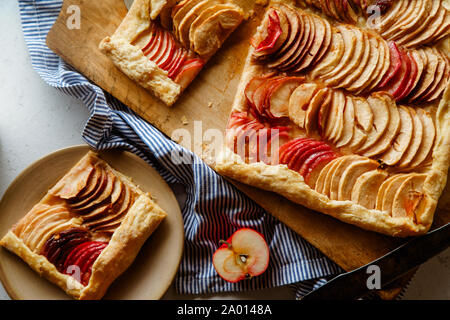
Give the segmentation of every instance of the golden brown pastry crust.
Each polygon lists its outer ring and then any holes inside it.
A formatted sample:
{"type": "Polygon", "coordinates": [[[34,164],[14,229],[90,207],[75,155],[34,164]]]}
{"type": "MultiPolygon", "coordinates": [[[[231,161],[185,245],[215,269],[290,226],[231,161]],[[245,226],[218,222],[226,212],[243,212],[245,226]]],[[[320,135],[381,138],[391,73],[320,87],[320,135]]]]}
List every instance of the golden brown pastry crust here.
{"type": "MultiPolygon", "coordinates": [[[[105,162],[97,157],[91,150],[87,155],[80,160],[73,168],[77,167],[80,163],[91,157],[96,157],[95,161],[102,162],[120,179],[139,195],[112,236],[108,244],[96,260],[92,267],[92,272],[87,286],[82,285],[71,276],[59,272],[53,264],[48,261],[46,257],[32,251],[10,230],[0,241],[0,245],[19,256],[36,272],[61,288],[69,295],[77,299],[86,300],[101,299],[112,282],[129,267],[134,260],[143,244],[156,229],[167,214],[151,199],[151,195],[143,192],[127,177],[112,168],[105,162]]],[[[49,198],[48,194],[40,201],[44,201],[49,198]]],[[[60,184],[60,180],[49,192],[60,184]]],[[[63,177],[63,179],[69,176],[70,172],[63,177]]]]}
{"type": "MultiPolygon", "coordinates": [[[[298,173],[290,169],[285,165],[268,165],[261,162],[248,164],[240,156],[236,154],[226,146],[216,160],[215,167],[218,173],[259,188],[277,193],[296,203],[332,216],[342,221],[370,230],[393,236],[402,237],[424,234],[431,226],[438,200],[446,184],[448,169],[450,162],[450,85],[449,83],[439,104],[436,117],[436,126],[437,134],[433,151],[432,164],[426,171],[427,176],[423,188],[424,196],[419,207],[416,211],[416,223],[406,218],[393,218],[385,212],[369,209],[350,201],[341,201],[331,200],[326,196],[313,190],[304,182],[304,178],[298,173]]],[[[261,65],[252,63],[252,56],[254,49],[250,46],[244,69],[232,108],[232,112],[247,110],[244,91],[247,84],[253,77],[264,73],[264,69],[261,65]]]]}

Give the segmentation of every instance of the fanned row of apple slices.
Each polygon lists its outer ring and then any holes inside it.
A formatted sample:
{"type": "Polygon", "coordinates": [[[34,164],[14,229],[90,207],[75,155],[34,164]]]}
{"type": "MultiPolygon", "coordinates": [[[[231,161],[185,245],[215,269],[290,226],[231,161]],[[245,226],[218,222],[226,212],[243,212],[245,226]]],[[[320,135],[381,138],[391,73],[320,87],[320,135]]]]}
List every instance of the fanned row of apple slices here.
{"type": "Polygon", "coordinates": [[[226,138],[227,136],[227,145],[237,154],[248,163],[257,162],[263,162],[267,164],[273,163],[273,158],[278,157],[278,149],[280,144],[289,139],[289,127],[285,126],[276,126],[272,127],[264,125],[258,120],[250,118],[247,112],[233,112],[230,117],[227,127],[226,138]]]}
{"type": "Polygon", "coordinates": [[[105,233],[112,234],[122,221],[134,201],[135,195],[129,186],[116,177],[112,171],[98,164],[91,172],[83,188],[79,192],[68,197],[66,199],[71,211],[81,216],[83,220],[83,226],[91,230],[105,233]]]}
{"type": "Polygon", "coordinates": [[[82,285],[86,286],[89,282],[92,270],[92,266],[105,247],[108,245],[108,242],[91,240],[88,230],[81,228],[70,228],[54,234],[46,241],[41,253],[56,267],[58,271],[64,274],[73,275],[82,285]],[[80,269],[77,273],[75,268],[80,269]]]}
{"type": "Polygon", "coordinates": [[[436,49],[427,48],[418,50],[399,49],[394,42],[387,43],[384,39],[372,33],[350,25],[337,24],[334,28],[324,19],[289,7],[285,5],[269,9],[252,43],[255,48],[253,56],[257,61],[262,61],[270,68],[285,72],[296,73],[309,70],[309,77],[322,81],[328,86],[336,88],[342,88],[356,94],[367,93],[378,91],[388,91],[397,101],[420,102],[433,102],[441,96],[450,78],[450,61],[446,56],[436,49]]]}
{"type": "Polygon", "coordinates": [[[374,29],[384,38],[390,40],[394,40],[400,45],[410,48],[418,47],[422,45],[434,43],[450,35],[450,11],[444,5],[442,0],[416,0],[412,1],[392,1],[392,5],[390,9],[380,17],[379,21],[374,24],[374,29]]]}
{"type": "Polygon", "coordinates": [[[435,127],[431,114],[422,109],[396,105],[395,101],[388,95],[383,93],[374,93],[367,98],[357,97],[346,94],[341,90],[336,90],[322,87],[314,83],[305,83],[296,88],[290,97],[288,110],[290,119],[301,128],[305,129],[307,134],[311,136],[317,131],[322,138],[334,143],[338,148],[348,148],[354,153],[369,157],[376,157],[388,165],[403,168],[415,168],[425,163],[428,159],[434,145],[435,133],[435,127]]]}
{"type": "Polygon", "coordinates": [[[198,57],[178,44],[172,33],[159,26],[155,21],[151,23],[149,35],[149,40],[146,46],[142,48],[142,52],[161,69],[167,72],[168,77],[170,78],[180,85],[183,89],[187,87],[191,81],[195,78],[196,74],[202,69],[205,63],[202,59],[198,57]]]}
{"type": "Polygon", "coordinates": [[[297,3],[301,3],[313,6],[318,9],[323,13],[339,21],[355,24],[361,18],[366,17],[370,19],[370,15],[381,13],[381,17],[368,22],[369,26],[379,33],[385,39],[390,40],[394,40],[400,45],[410,48],[417,48],[421,46],[434,43],[450,35],[450,12],[444,5],[442,0],[415,0],[411,1],[403,0],[385,0],[371,1],[370,5],[377,6],[379,11],[376,11],[374,7],[369,7],[367,1],[351,0],[297,0],[297,3]]]}
{"type": "Polygon", "coordinates": [[[39,253],[48,239],[54,234],[69,228],[80,226],[83,221],[75,215],[69,212],[69,209],[64,205],[56,205],[52,206],[45,204],[37,204],[32,209],[25,217],[23,217],[13,229],[14,234],[21,239],[28,248],[33,251],[39,253]]]}
{"type": "Polygon", "coordinates": [[[387,212],[394,217],[404,217],[415,218],[415,211],[418,206],[423,196],[423,184],[426,178],[426,174],[407,173],[409,174],[395,174],[389,177],[389,173],[379,168],[379,163],[368,158],[355,155],[349,155],[334,159],[327,164],[320,172],[314,184],[310,184],[316,191],[325,195],[332,200],[344,201],[350,200],[363,206],[369,209],[374,209],[387,212]]]}
{"type": "Polygon", "coordinates": [[[225,40],[235,29],[242,21],[244,15],[242,9],[233,3],[227,3],[215,0],[183,0],[172,9],[172,20],[174,33],[181,44],[195,52],[205,59],[212,56],[221,46],[225,40]]]}

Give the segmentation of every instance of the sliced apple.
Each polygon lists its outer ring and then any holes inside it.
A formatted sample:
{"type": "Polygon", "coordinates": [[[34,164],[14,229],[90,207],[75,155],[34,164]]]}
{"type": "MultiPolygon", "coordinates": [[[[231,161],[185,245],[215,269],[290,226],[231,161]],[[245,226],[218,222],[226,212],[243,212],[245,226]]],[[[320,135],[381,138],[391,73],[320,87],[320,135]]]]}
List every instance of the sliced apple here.
{"type": "MultiPolygon", "coordinates": [[[[368,148],[363,151],[362,155],[369,157],[373,157],[382,153],[389,149],[398,133],[400,129],[400,117],[398,109],[394,101],[388,98],[386,99],[389,110],[389,122],[386,129],[382,135],[375,139],[375,143],[368,148]]],[[[380,126],[376,126],[377,122],[374,121],[375,125],[373,129],[378,128],[382,128],[384,125],[384,121],[380,126]]],[[[379,130],[376,134],[378,135],[379,130]]]]}
{"type": "Polygon", "coordinates": [[[396,191],[392,206],[392,217],[410,218],[416,223],[416,211],[418,208],[421,201],[424,196],[423,190],[423,186],[427,176],[426,174],[411,174],[401,185],[396,191]]]}
{"type": "MultiPolygon", "coordinates": [[[[433,36],[439,29],[444,22],[447,14],[448,9],[444,9],[442,10],[438,10],[436,17],[433,20],[420,35],[412,39],[408,42],[408,47],[415,47],[423,45],[429,42],[433,37],[433,36]]],[[[441,0],[438,1],[441,2],[441,0]]]]}
{"type": "Polygon", "coordinates": [[[379,88],[381,90],[385,90],[391,94],[396,100],[400,100],[402,93],[406,91],[408,82],[411,77],[415,77],[415,75],[411,75],[411,67],[412,63],[406,51],[400,50],[402,63],[399,72],[391,80],[385,87],[379,88]]]}
{"type": "Polygon", "coordinates": [[[376,31],[381,34],[383,33],[387,30],[397,21],[399,14],[405,10],[408,4],[403,1],[395,1],[393,5],[390,9],[386,14],[382,15],[380,21],[375,26],[376,31]]]}
{"type": "Polygon", "coordinates": [[[448,58],[439,52],[440,51],[434,50],[438,58],[438,64],[436,72],[435,77],[432,83],[425,93],[417,99],[422,101],[431,102],[434,97],[439,97],[441,93],[445,90],[449,81],[449,73],[448,58]]]}
{"type": "Polygon", "coordinates": [[[341,137],[337,140],[336,147],[339,148],[348,145],[351,141],[353,137],[354,133],[355,120],[355,116],[353,100],[350,96],[346,96],[346,100],[345,105],[343,119],[343,126],[342,133],[341,137]]]}
{"type": "Polygon", "coordinates": [[[376,161],[369,159],[360,157],[360,159],[352,162],[346,167],[341,176],[339,182],[337,200],[343,201],[347,200],[351,200],[352,195],[352,191],[357,179],[365,173],[377,169],[379,165],[376,161]]]}
{"type": "Polygon", "coordinates": [[[258,59],[267,57],[277,52],[285,43],[290,33],[290,26],[287,20],[286,14],[281,10],[277,10],[274,8],[270,8],[267,13],[262,23],[261,27],[258,28],[257,34],[253,40],[252,43],[255,49],[253,56],[258,59]]]}
{"type": "MultiPolygon", "coordinates": [[[[365,154],[365,152],[374,146],[379,141],[386,131],[391,120],[393,118],[393,122],[394,128],[397,121],[399,124],[399,119],[398,112],[395,105],[393,108],[391,102],[391,98],[381,94],[375,93],[370,96],[367,100],[374,116],[373,126],[367,132],[368,136],[366,142],[356,151],[359,153],[365,154]],[[392,111],[391,115],[391,109],[394,108],[396,109],[392,111]]],[[[381,141],[384,146],[385,141],[381,141]]]]}
{"type": "Polygon", "coordinates": [[[352,98],[354,106],[355,117],[357,124],[366,132],[370,131],[374,123],[374,118],[379,113],[375,113],[373,109],[369,103],[367,99],[356,97],[352,98]]]}
{"type": "MultiPolygon", "coordinates": [[[[323,19],[320,19],[321,22],[324,23],[325,27],[324,35],[324,39],[321,46],[319,50],[313,59],[313,60],[310,64],[311,66],[316,64],[321,61],[323,57],[327,54],[331,46],[332,36],[332,29],[330,24],[327,20],[323,19]]],[[[318,28],[320,29],[320,25],[318,28]]]]}
{"type": "MultiPolygon", "coordinates": [[[[431,1],[415,1],[411,7],[414,7],[414,12],[403,22],[402,25],[395,29],[390,38],[394,40],[398,39],[419,27],[421,23],[426,20],[426,15],[427,11],[431,9],[431,1]]],[[[400,21],[403,19],[399,19],[400,21]]]]}
{"type": "Polygon", "coordinates": [[[97,231],[102,229],[111,227],[114,223],[115,226],[118,221],[120,224],[120,219],[124,217],[128,210],[131,206],[134,200],[134,196],[133,193],[128,186],[124,186],[121,196],[112,208],[109,215],[101,219],[96,220],[91,222],[83,223],[84,226],[93,230],[93,231],[97,231]]]}
{"type": "Polygon", "coordinates": [[[339,156],[334,152],[325,152],[320,154],[316,154],[315,158],[311,160],[310,164],[305,162],[305,168],[300,169],[303,173],[305,181],[310,187],[310,188],[315,189],[318,178],[320,174],[327,164],[339,156]]]}
{"type": "Polygon", "coordinates": [[[193,7],[197,5],[201,0],[183,0],[175,6],[172,10],[172,18],[173,30],[178,30],[180,24],[184,17],[186,17],[193,7]]]}
{"type": "Polygon", "coordinates": [[[225,280],[229,282],[237,282],[241,280],[250,278],[261,274],[267,269],[269,262],[269,249],[263,236],[256,231],[248,228],[242,228],[237,231],[225,242],[217,249],[213,256],[213,265],[218,274],[225,280]]]}
{"type": "Polygon", "coordinates": [[[294,90],[291,95],[289,99],[289,103],[288,110],[289,116],[292,121],[301,128],[304,128],[305,122],[305,117],[310,103],[312,99],[316,94],[320,87],[315,83],[303,83],[294,90]]]}
{"type": "MultiPolygon", "coordinates": [[[[344,58],[340,63],[343,63],[342,67],[338,66],[339,71],[332,76],[327,78],[326,84],[334,87],[345,88],[359,75],[358,67],[362,60],[364,55],[366,45],[368,45],[368,41],[366,44],[367,37],[362,31],[357,28],[353,27],[340,30],[342,34],[353,33],[353,38],[349,37],[348,41],[345,45],[352,43],[354,47],[348,51],[349,56],[344,58]]],[[[344,35],[344,42],[346,37],[344,35]]]]}
{"type": "Polygon", "coordinates": [[[323,138],[325,135],[325,131],[330,122],[328,121],[330,114],[330,109],[332,109],[333,101],[333,95],[334,97],[333,91],[330,90],[329,92],[322,103],[318,112],[317,122],[318,130],[318,134],[323,138]]]}
{"type": "Polygon", "coordinates": [[[387,212],[390,213],[392,212],[392,206],[393,202],[396,192],[400,187],[403,183],[405,181],[409,178],[410,174],[400,174],[395,176],[395,179],[392,179],[390,182],[386,187],[384,195],[382,199],[381,200],[381,211],[387,212]]]}
{"type": "Polygon", "coordinates": [[[440,60],[439,59],[439,55],[432,48],[426,48],[421,50],[422,54],[426,57],[427,63],[425,71],[422,78],[420,80],[415,89],[408,98],[408,101],[411,102],[419,100],[421,96],[427,93],[432,85],[435,79],[440,60]]]}
{"type": "Polygon", "coordinates": [[[336,65],[340,62],[343,55],[345,47],[343,38],[339,30],[335,30],[332,34],[331,40],[331,44],[329,49],[318,64],[314,68],[311,73],[311,78],[319,78],[323,74],[327,73],[335,68],[336,65]]]}
{"type": "Polygon", "coordinates": [[[177,35],[180,42],[183,45],[187,48],[189,48],[190,42],[189,38],[189,34],[191,27],[196,19],[202,14],[206,8],[210,7],[216,3],[215,1],[211,0],[203,0],[197,2],[185,15],[180,21],[178,26],[175,30],[176,35],[177,35]]]}
{"type": "Polygon", "coordinates": [[[321,171],[320,171],[316,180],[315,186],[315,190],[320,193],[323,193],[325,186],[325,181],[328,174],[331,169],[339,163],[339,158],[335,159],[333,159],[325,165],[321,171]]]}
{"type": "Polygon", "coordinates": [[[196,28],[192,30],[191,49],[202,57],[208,57],[212,56],[228,37],[238,26],[243,21],[243,13],[237,6],[233,6],[233,8],[223,9],[220,10],[211,15],[196,28]]]}
{"type": "Polygon", "coordinates": [[[390,59],[390,65],[388,73],[385,76],[381,82],[377,87],[378,88],[385,88],[392,79],[396,77],[396,76],[401,70],[402,64],[402,60],[401,53],[396,44],[397,43],[390,41],[388,47],[389,45],[390,59]]]}
{"type": "Polygon", "coordinates": [[[362,159],[360,156],[354,155],[350,155],[346,156],[343,156],[342,159],[337,166],[333,168],[333,171],[330,171],[331,176],[330,185],[330,196],[329,196],[331,200],[338,200],[339,186],[342,176],[344,172],[352,163],[362,159]]]}
{"type": "Polygon", "coordinates": [[[400,45],[407,47],[414,47],[408,44],[422,34],[429,26],[435,18],[439,9],[441,5],[441,0],[438,1],[431,1],[431,7],[427,11],[425,17],[415,29],[410,31],[409,33],[404,35],[396,40],[400,45]]]}
{"type": "Polygon", "coordinates": [[[364,46],[364,53],[360,63],[355,68],[354,72],[348,74],[347,76],[340,85],[340,86],[351,92],[360,91],[361,89],[370,78],[374,71],[378,63],[379,56],[378,41],[372,35],[368,33],[364,33],[363,35],[365,39],[364,46]]]}
{"type": "Polygon", "coordinates": [[[284,164],[288,164],[295,155],[299,149],[306,145],[307,148],[311,142],[316,144],[321,142],[319,142],[310,138],[296,138],[286,143],[280,147],[279,152],[279,163],[284,164]]]}
{"type": "Polygon", "coordinates": [[[398,110],[400,117],[400,128],[398,133],[389,149],[379,157],[386,164],[392,166],[397,164],[405,153],[410,145],[412,138],[414,130],[413,121],[410,112],[408,108],[404,106],[399,106],[398,110]]]}
{"type": "Polygon", "coordinates": [[[269,103],[269,111],[271,116],[275,118],[289,117],[289,104],[290,98],[295,89],[299,87],[306,79],[303,77],[285,77],[277,83],[277,86],[270,92],[269,103]]]}
{"type": "Polygon", "coordinates": [[[184,89],[190,84],[203,67],[205,63],[203,60],[199,59],[191,59],[193,60],[189,60],[185,61],[178,74],[175,78],[174,81],[177,83],[184,89]]]}
{"type": "Polygon", "coordinates": [[[89,211],[97,205],[100,204],[109,197],[111,196],[114,186],[116,178],[112,172],[108,170],[107,171],[106,173],[107,177],[107,181],[106,185],[100,194],[99,192],[96,197],[90,199],[90,201],[81,206],[72,206],[72,209],[76,210],[78,212],[88,213],[85,211],[89,211]]]}
{"type": "Polygon", "coordinates": [[[84,190],[90,178],[94,172],[94,166],[89,163],[82,162],[84,163],[77,164],[77,167],[71,170],[64,178],[61,183],[58,183],[51,191],[54,195],[63,199],[73,199],[84,190]]]}
{"type": "Polygon", "coordinates": [[[422,123],[414,108],[408,108],[411,115],[414,130],[414,134],[412,134],[412,138],[410,143],[407,149],[403,155],[401,159],[396,165],[400,168],[404,168],[408,167],[420,148],[422,141],[424,128],[422,123]]]}
{"type": "MultiPolygon", "coordinates": [[[[299,26],[300,22],[299,16],[296,11],[287,6],[281,5],[278,11],[283,13],[286,17],[287,24],[289,27],[289,34],[283,45],[276,53],[277,54],[273,56],[274,60],[280,60],[280,61],[288,59],[292,52],[288,54],[292,47],[297,47],[303,36],[304,30],[299,26]]],[[[275,63],[275,65],[268,64],[268,67],[275,67],[279,64],[275,63]]]]}
{"type": "Polygon", "coordinates": [[[385,38],[388,39],[392,39],[396,32],[401,29],[414,18],[413,13],[416,7],[418,2],[422,2],[420,1],[415,1],[409,5],[403,4],[402,9],[397,15],[395,21],[384,31],[380,34],[385,38]]]}
{"type": "MultiPolygon", "coordinates": [[[[296,34],[296,36],[289,47],[284,47],[274,59],[269,63],[267,65],[269,68],[282,69],[287,67],[295,61],[295,58],[303,53],[303,49],[310,36],[310,26],[305,21],[305,16],[299,14],[295,11],[289,8],[285,10],[286,15],[288,19],[291,28],[291,32],[296,34]]],[[[288,42],[291,40],[290,38],[288,42]]]]}
{"type": "Polygon", "coordinates": [[[328,122],[333,121],[336,123],[329,137],[330,140],[335,143],[339,140],[342,135],[344,124],[344,113],[346,102],[346,98],[342,90],[335,90],[333,100],[333,110],[336,110],[335,116],[333,119],[331,116],[332,114],[330,113],[330,117],[328,118],[328,122]]]}
{"type": "Polygon", "coordinates": [[[329,72],[320,74],[321,76],[327,84],[333,85],[335,79],[339,79],[342,70],[345,70],[346,67],[350,62],[358,48],[362,48],[362,44],[358,42],[356,35],[349,26],[343,25],[339,25],[337,28],[340,32],[343,38],[344,52],[338,64],[333,67],[329,72]]]}
{"type": "Polygon", "coordinates": [[[302,58],[301,63],[297,62],[294,72],[300,72],[306,69],[311,66],[313,62],[324,47],[328,46],[331,40],[331,36],[329,34],[327,40],[327,31],[328,26],[325,24],[329,23],[325,20],[311,15],[310,18],[312,27],[314,30],[314,35],[310,48],[306,49],[304,56],[302,58]],[[325,41],[326,39],[328,43],[328,45],[325,41]]]}
{"type": "Polygon", "coordinates": [[[312,99],[308,108],[306,112],[305,121],[305,128],[308,135],[311,135],[317,128],[318,120],[318,115],[320,107],[330,93],[330,90],[326,88],[322,89],[320,89],[312,99]]]}
{"type": "Polygon", "coordinates": [[[413,168],[421,165],[427,158],[432,151],[434,145],[436,133],[435,125],[430,113],[422,109],[418,108],[416,111],[418,116],[422,123],[423,127],[423,133],[422,142],[416,154],[411,162],[409,166],[413,168]]]}
{"type": "Polygon", "coordinates": [[[188,55],[187,51],[183,48],[182,48],[179,56],[175,61],[174,59],[174,63],[169,66],[168,67],[167,71],[168,73],[168,77],[172,79],[173,80],[179,73],[181,68],[184,66],[187,59],[188,55]]]}
{"type": "Polygon", "coordinates": [[[70,200],[72,201],[69,201],[69,206],[72,207],[76,208],[77,207],[81,207],[90,202],[91,200],[96,198],[103,191],[107,184],[108,180],[106,172],[104,168],[105,167],[99,167],[97,168],[101,171],[101,175],[99,179],[99,183],[96,186],[95,190],[85,197],[81,198],[75,198],[70,200]]]}
{"type": "Polygon", "coordinates": [[[381,170],[374,170],[363,173],[360,177],[358,177],[352,189],[351,200],[352,201],[363,206],[368,209],[375,209],[377,193],[381,185],[388,175],[387,171],[381,170]]]}
{"type": "Polygon", "coordinates": [[[35,230],[37,230],[36,226],[47,223],[45,221],[51,221],[51,219],[55,220],[54,215],[67,214],[67,208],[63,206],[59,205],[52,206],[44,205],[36,205],[28,215],[27,213],[26,219],[20,221],[19,225],[14,229],[14,233],[20,238],[27,242],[27,237],[35,230]]]}
{"type": "Polygon", "coordinates": [[[388,75],[391,64],[391,56],[389,47],[385,40],[380,37],[376,37],[378,45],[378,50],[380,54],[379,61],[376,68],[373,73],[369,81],[366,82],[360,90],[355,93],[359,94],[363,92],[369,92],[377,88],[386,77],[388,75]]]}
{"type": "Polygon", "coordinates": [[[338,158],[334,161],[336,163],[329,169],[327,173],[324,181],[322,193],[328,197],[329,198],[331,198],[331,188],[334,175],[335,172],[340,165],[347,157],[346,156],[338,158]]]}

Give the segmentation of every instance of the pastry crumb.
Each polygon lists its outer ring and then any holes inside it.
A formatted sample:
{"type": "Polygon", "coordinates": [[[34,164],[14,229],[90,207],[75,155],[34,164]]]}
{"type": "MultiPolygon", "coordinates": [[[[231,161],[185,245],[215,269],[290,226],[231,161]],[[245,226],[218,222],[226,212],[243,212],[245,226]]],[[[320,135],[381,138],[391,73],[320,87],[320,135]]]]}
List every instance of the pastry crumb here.
{"type": "Polygon", "coordinates": [[[183,124],[183,125],[187,125],[189,123],[187,118],[185,117],[187,116],[182,116],[181,119],[180,119],[183,124]]]}

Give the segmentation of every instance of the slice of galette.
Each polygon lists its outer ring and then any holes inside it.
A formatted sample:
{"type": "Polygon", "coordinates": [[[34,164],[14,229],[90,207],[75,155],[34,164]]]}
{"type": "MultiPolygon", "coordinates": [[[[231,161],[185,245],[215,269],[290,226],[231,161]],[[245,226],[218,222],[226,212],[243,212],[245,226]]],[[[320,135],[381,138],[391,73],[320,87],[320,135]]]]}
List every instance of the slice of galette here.
{"type": "Polygon", "coordinates": [[[115,170],[93,152],[89,152],[20,220],[8,232],[0,241],[1,245],[17,255],[39,274],[60,287],[69,295],[77,299],[101,299],[112,282],[130,266],[143,244],[167,215],[152,199],[149,194],[145,193],[128,178],[115,170]]]}
{"type": "Polygon", "coordinates": [[[450,61],[448,56],[449,38],[444,38],[440,44],[430,47],[410,48],[385,39],[373,31],[353,25],[331,22],[313,12],[314,6],[305,11],[285,1],[270,6],[254,36],[232,110],[227,129],[225,150],[217,160],[215,168],[218,172],[245,183],[281,194],[292,201],[366,229],[394,236],[407,236],[425,233],[431,226],[436,205],[445,186],[450,159],[450,61]]]}
{"type": "Polygon", "coordinates": [[[159,1],[155,0],[135,0],[128,13],[113,35],[102,40],[99,47],[112,60],[115,65],[129,77],[151,92],[168,106],[173,105],[185,88],[189,85],[206,63],[222,45],[227,38],[240,24],[244,18],[244,10],[233,0],[184,0],[180,1],[170,0],[159,1]]]}

